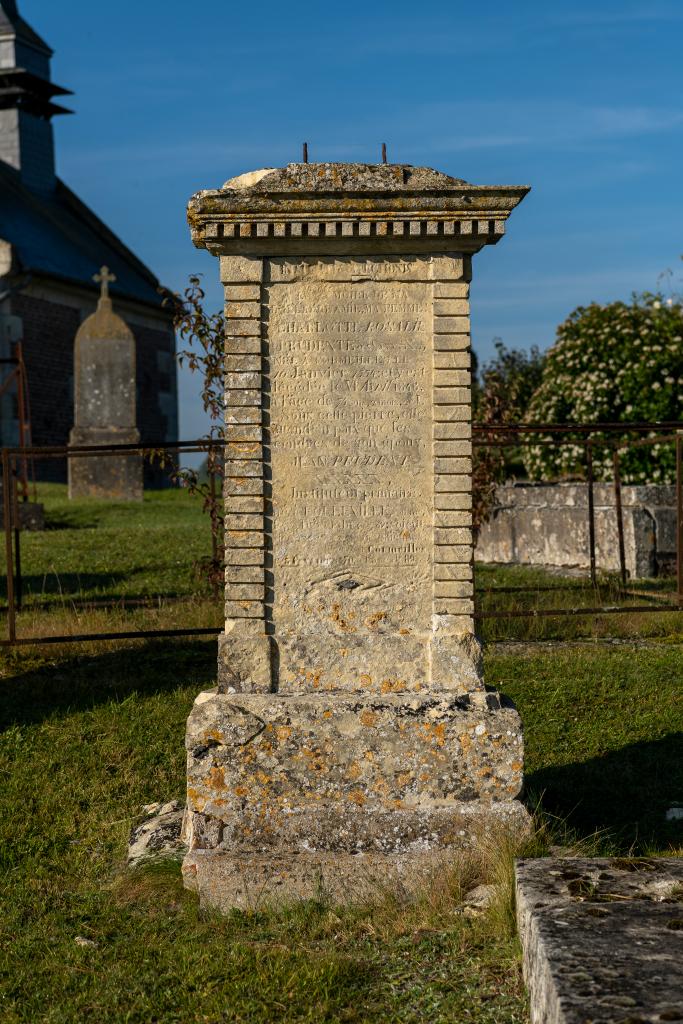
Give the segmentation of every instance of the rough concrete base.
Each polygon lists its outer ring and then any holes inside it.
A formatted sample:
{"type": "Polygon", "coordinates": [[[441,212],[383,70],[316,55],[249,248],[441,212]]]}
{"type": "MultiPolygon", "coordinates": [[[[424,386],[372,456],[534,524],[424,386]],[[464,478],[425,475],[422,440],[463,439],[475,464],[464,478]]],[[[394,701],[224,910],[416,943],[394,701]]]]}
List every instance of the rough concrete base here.
{"type": "MultiPolygon", "coordinates": [[[[202,907],[226,912],[233,908],[248,909],[305,899],[328,899],[333,902],[347,904],[380,898],[388,892],[400,896],[412,896],[443,881],[456,851],[479,841],[487,834],[522,836],[529,833],[531,821],[526,809],[516,801],[485,807],[477,804],[454,811],[449,845],[442,846],[432,838],[415,841],[410,849],[388,854],[372,850],[351,853],[344,850],[312,850],[303,852],[265,853],[254,851],[236,853],[223,849],[192,849],[185,858],[182,869],[186,887],[198,893],[202,907]]],[[[391,822],[383,822],[388,827],[384,837],[391,835],[391,822]]]]}
{"type": "MultiPolygon", "coordinates": [[[[140,453],[132,453],[128,455],[115,456],[103,455],[72,456],[68,462],[68,488],[69,498],[93,498],[128,501],[143,501],[143,483],[142,460],[140,453]]],[[[137,444],[141,438],[137,429],[123,429],[79,428],[73,427],[68,442],[73,446],[137,444]]]]}
{"type": "Polygon", "coordinates": [[[532,1024],[652,1024],[683,1019],[683,859],[607,858],[594,860],[550,858],[517,862],[517,914],[524,955],[524,973],[530,995],[532,1024]]]}

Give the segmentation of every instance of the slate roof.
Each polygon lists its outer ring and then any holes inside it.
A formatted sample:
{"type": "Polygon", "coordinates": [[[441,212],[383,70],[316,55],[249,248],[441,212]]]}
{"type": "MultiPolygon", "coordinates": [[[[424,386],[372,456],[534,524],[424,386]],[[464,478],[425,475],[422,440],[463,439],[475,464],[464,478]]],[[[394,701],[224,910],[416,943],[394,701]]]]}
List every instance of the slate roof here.
{"type": "Polygon", "coordinates": [[[18,13],[15,0],[3,0],[0,4],[0,36],[14,34],[22,41],[51,56],[53,51],[47,44],[18,13]]]}
{"type": "Polygon", "coordinates": [[[158,294],[159,282],[153,274],[124,244],[61,180],[57,179],[54,194],[47,196],[36,194],[23,184],[17,171],[0,160],[0,238],[11,244],[18,259],[20,270],[49,276],[99,290],[91,278],[105,263],[118,278],[112,288],[112,294],[160,307],[163,298],[158,294]]]}

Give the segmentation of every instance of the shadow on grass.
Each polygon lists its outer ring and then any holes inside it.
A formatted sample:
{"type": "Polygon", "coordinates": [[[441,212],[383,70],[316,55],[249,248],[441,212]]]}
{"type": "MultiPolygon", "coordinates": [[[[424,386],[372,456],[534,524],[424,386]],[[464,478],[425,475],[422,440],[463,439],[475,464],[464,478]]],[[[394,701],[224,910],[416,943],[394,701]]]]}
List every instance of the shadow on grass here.
{"type": "Polygon", "coordinates": [[[607,754],[578,763],[547,767],[529,774],[525,780],[529,793],[542,794],[542,807],[553,815],[563,819],[580,834],[587,835],[605,829],[621,851],[644,852],[654,847],[660,850],[683,845],[683,821],[666,821],[666,812],[674,804],[683,802],[683,732],[673,732],[657,740],[637,742],[607,754]]]}
{"type": "Polygon", "coordinates": [[[216,640],[202,641],[165,640],[145,643],[111,652],[94,655],[85,654],[23,671],[0,680],[0,732],[12,725],[28,725],[93,707],[113,700],[119,702],[132,694],[147,695],[171,691],[180,686],[196,685],[197,690],[215,685],[216,661],[216,640]]]}
{"type": "Polygon", "coordinates": [[[64,508],[56,509],[48,507],[45,511],[45,531],[89,529],[96,528],[99,524],[102,512],[96,507],[85,510],[80,506],[76,509],[64,508]]]}
{"type": "MultiPolygon", "coordinates": [[[[81,595],[85,592],[100,591],[108,591],[114,585],[130,578],[135,573],[113,572],[99,573],[77,572],[58,572],[51,571],[46,573],[22,574],[22,588],[25,596],[60,595],[66,598],[81,595]]],[[[6,598],[8,584],[4,575],[0,581],[0,598],[6,598]]]]}

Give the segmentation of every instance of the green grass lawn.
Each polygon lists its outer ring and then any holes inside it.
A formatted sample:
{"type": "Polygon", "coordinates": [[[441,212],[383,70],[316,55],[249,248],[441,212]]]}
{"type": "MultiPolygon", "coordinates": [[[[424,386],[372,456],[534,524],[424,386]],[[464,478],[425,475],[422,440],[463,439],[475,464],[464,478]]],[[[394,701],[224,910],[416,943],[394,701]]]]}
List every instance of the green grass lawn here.
{"type": "Polygon", "coordinates": [[[146,491],[142,503],[89,500],[69,501],[65,485],[40,484],[37,499],[45,505],[46,531],[21,533],[22,573],[26,608],[40,604],[63,605],[75,600],[94,600],[110,597],[115,599],[181,595],[188,596],[203,592],[206,588],[196,570],[197,562],[211,554],[211,536],[209,518],[203,511],[201,498],[179,489],[146,491]]]}
{"type": "MultiPolygon", "coordinates": [[[[129,831],[146,802],[184,797],[184,728],[196,692],[214,684],[215,643],[172,640],[21,648],[0,651],[0,1019],[4,1024],[94,1022],[98,1024],[222,1024],[226,1022],[319,1022],[528,1024],[516,940],[504,917],[469,919],[460,913],[463,889],[495,876],[496,862],[442,880],[441,887],[410,906],[387,897],[350,910],[312,902],[290,909],[220,917],[198,911],[195,895],[183,891],[178,863],[129,873],[123,866],[129,831]],[[94,941],[94,947],[76,944],[77,936],[94,941]]],[[[666,808],[683,800],[683,637],[676,615],[647,646],[591,644],[564,649],[521,647],[519,653],[486,651],[486,681],[516,700],[526,732],[527,799],[552,826],[536,845],[580,839],[605,852],[683,853],[680,823],[666,822],[666,808]]],[[[165,624],[220,621],[220,609],[194,574],[194,563],[211,549],[208,522],[183,492],[150,494],[143,506],[70,506],[59,489],[49,491],[50,531],[26,539],[26,557],[36,579],[46,559],[52,558],[56,577],[71,579],[73,597],[85,565],[79,553],[89,548],[97,568],[89,596],[179,592],[181,601],[142,612],[78,612],[61,598],[51,610],[26,611],[26,626],[58,632],[81,613],[87,625],[127,621],[165,624]]]]}
{"type": "MultiPolygon", "coordinates": [[[[184,795],[183,725],[197,691],[213,684],[215,651],[212,642],[171,642],[59,650],[40,656],[30,649],[3,655],[0,709],[0,844],[4,905],[0,921],[0,1018],[4,1022],[105,1022],[340,1021],[405,1022],[469,1020],[489,1024],[513,1024],[527,1021],[515,941],[505,932],[498,935],[456,913],[460,893],[451,890],[411,908],[383,904],[349,911],[312,903],[291,911],[233,915],[223,919],[198,912],[194,896],[182,891],[178,867],[131,874],[122,868],[127,836],[143,803],[184,795]],[[77,935],[94,940],[96,948],[76,945],[77,935]]],[[[525,721],[530,798],[569,823],[580,837],[608,829],[597,843],[606,851],[663,853],[681,846],[680,827],[665,820],[667,806],[683,799],[683,761],[681,757],[683,646],[670,645],[636,649],[544,652],[525,656],[487,655],[487,681],[513,696],[525,721]]]]}
{"type": "Polygon", "coordinates": [[[476,564],[475,573],[477,611],[482,612],[508,613],[501,617],[481,618],[478,623],[479,634],[487,641],[510,639],[535,641],[609,637],[640,638],[679,637],[683,631],[683,612],[638,612],[627,610],[636,607],[656,607],[676,603],[676,581],[671,577],[629,581],[624,592],[617,574],[599,574],[595,589],[587,576],[562,576],[539,567],[476,564]],[[512,613],[532,611],[561,610],[572,614],[555,616],[543,615],[523,617],[512,613]],[[619,613],[599,612],[582,613],[581,609],[618,608],[623,609],[619,613]]]}

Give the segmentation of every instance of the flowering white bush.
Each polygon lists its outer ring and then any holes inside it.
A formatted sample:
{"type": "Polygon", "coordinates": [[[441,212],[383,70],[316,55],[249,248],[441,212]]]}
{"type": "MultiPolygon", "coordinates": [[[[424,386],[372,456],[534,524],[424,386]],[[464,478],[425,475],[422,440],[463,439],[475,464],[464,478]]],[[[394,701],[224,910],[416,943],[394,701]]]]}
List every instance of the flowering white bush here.
{"type": "MultiPolygon", "coordinates": [[[[621,302],[577,308],[558,329],[556,343],[547,353],[542,380],[531,401],[526,418],[529,423],[585,424],[644,421],[655,422],[679,420],[683,414],[683,308],[681,301],[647,293],[634,298],[630,305],[621,302]]],[[[627,449],[622,455],[622,480],[628,483],[671,483],[675,477],[675,452],[672,444],[627,449]]],[[[584,475],[585,447],[577,443],[560,448],[537,445],[526,450],[525,467],[531,479],[551,479],[571,475],[584,475]]],[[[606,480],[613,476],[611,450],[596,444],[594,456],[595,478],[606,480]]],[[[625,428],[624,434],[609,435],[612,440],[635,437],[625,428]]]]}

